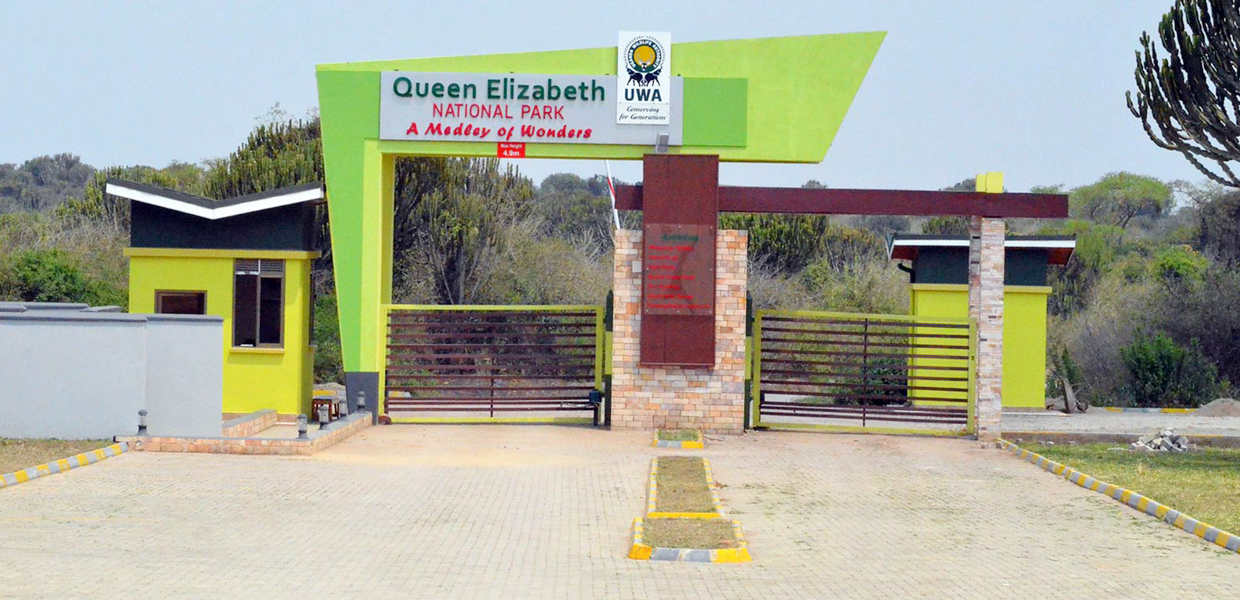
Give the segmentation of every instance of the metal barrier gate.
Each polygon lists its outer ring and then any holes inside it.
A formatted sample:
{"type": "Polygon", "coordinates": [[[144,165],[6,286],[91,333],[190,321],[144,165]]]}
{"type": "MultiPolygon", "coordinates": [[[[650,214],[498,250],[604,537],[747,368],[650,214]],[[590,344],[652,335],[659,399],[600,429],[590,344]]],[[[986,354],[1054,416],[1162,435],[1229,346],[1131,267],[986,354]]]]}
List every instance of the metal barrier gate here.
{"type": "Polygon", "coordinates": [[[599,424],[604,415],[603,375],[605,356],[603,306],[441,306],[387,305],[383,312],[387,335],[386,355],[381,380],[384,411],[394,422],[539,422],[599,424]],[[577,416],[560,416],[566,413],[585,413],[577,416]]]}
{"type": "Polygon", "coordinates": [[[752,336],[752,395],[757,401],[755,426],[762,427],[889,433],[957,435],[973,432],[974,364],[976,349],[976,328],[969,319],[933,319],[900,315],[873,315],[826,312],[759,310],[754,313],[752,336]]]}

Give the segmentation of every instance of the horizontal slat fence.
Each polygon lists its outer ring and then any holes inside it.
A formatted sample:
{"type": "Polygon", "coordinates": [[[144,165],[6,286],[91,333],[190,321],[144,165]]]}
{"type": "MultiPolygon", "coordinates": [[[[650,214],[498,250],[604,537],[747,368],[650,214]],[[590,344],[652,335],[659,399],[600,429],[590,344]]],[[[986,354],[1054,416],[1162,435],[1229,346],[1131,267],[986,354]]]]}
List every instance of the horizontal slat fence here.
{"type": "Polygon", "coordinates": [[[939,431],[966,428],[969,422],[975,331],[969,320],[916,318],[900,315],[865,315],[845,313],[759,310],[755,315],[755,390],[758,401],[758,425],[790,424],[813,425],[873,426],[928,427],[939,431]]]}
{"type": "Polygon", "coordinates": [[[393,305],[386,310],[387,346],[384,374],[384,410],[393,418],[432,416],[451,421],[454,415],[464,418],[494,418],[512,414],[527,415],[569,413],[586,413],[597,423],[598,408],[590,393],[601,388],[602,350],[602,308],[598,306],[540,307],[471,306],[440,306],[426,307],[393,305]]]}

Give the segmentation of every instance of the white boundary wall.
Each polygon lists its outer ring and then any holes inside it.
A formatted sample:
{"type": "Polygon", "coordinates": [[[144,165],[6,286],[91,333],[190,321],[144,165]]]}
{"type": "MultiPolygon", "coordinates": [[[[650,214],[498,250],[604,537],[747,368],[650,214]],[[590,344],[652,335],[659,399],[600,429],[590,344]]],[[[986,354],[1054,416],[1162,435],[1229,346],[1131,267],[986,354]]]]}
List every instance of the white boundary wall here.
{"type": "Polygon", "coordinates": [[[222,405],[222,321],[219,317],[128,314],[70,304],[0,303],[0,437],[42,437],[68,439],[106,438],[136,433],[139,409],[147,408],[151,435],[180,436],[220,436],[222,405]]]}

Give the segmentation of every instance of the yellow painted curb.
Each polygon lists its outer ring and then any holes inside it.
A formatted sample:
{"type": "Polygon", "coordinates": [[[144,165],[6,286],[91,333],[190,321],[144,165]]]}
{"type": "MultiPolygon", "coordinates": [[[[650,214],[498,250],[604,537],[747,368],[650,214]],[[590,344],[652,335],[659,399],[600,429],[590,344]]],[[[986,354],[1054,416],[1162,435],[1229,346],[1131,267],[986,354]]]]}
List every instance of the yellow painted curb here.
{"type": "Polygon", "coordinates": [[[645,543],[643,537],[644,529],[643,518],[634,519],[632,527],[633,531],[632,540],[628,558],[638,560],[671,561],[713,563],[736,563],[751,562],[752,559],[739,521],[731,521],[736,548],[712,549],[668,548],[656,548],[645,543]]]}
{"type": "Polygon", "coordinates": [[[78,454],[71,457],[45,463],[17,471],[0,475],[0,489],[42,477],[95,463],[110,457],[125,453],[131,448],[127,442],[120,442],[98,449],[78,454]]]}

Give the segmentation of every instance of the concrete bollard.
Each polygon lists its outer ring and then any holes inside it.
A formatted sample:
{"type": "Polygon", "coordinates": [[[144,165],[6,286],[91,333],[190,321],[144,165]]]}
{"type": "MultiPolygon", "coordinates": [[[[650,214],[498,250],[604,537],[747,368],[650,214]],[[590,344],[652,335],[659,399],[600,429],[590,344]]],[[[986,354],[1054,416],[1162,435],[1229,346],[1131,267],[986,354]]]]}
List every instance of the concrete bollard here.
{"type": "Polygon", "coordinates": [[[297,439],[302,440],[309,439],[307,434],[308,428],[308,417],[304,414],[299,414],[297,418],[298,428],[298,435],[297,439]]]}
{"type": "Polygon", "coordinates": [[[338,409],[338,418],[342,419],[348,416],[348,407],[347,400],[337,403],[338,409]]]}
{"type": "Polygon", "coordinates": [[[319,429],[324,429],[327,427],[329,420],[329,408],[325,405],[320,405],[318,412],[319,429]]]}
{"type": "Polygon", "coordinates": [[[147,417],[148,413],[146,409],[141,409],[138,411],[139,419],[139,423],[137,435],[142,436],[148,435],[147,428],[147,417]]]}
{"type": "Polygon", "coordinates": [[[358,412],[362,412],[366,410],[366,395],[365,391],[359,391],[357,404],[358,412]]]}

